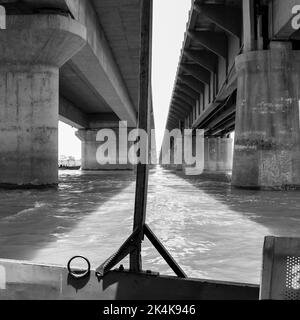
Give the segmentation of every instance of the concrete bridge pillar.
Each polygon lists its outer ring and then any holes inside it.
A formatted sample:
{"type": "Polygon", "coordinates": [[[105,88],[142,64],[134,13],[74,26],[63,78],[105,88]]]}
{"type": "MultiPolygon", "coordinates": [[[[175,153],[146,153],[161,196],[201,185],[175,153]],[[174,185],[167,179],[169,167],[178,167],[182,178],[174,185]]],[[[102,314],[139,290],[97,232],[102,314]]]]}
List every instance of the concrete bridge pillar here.
{"type": "Polygon", "coordinates": [[[204,173],[223,174],[231,173],[232,169],[232,148],[233,140],[230,138],[205,138],[204,145],[204,173]]]}
{"type": "Polygon", "coordinates": [[[182,171],[183,169],[183,142],[182,135],[179,136],[181,137],[174,137],[168,141],[164,141],[161,152],[160,158],[160,162],[163,167],[169,170],[182,171]]]}
{"type": "Polygon", "coordinates": [[[288,189],[300,186],[300,144],[299,113],[300,73],[300,51],[293,51],[291,43],[287,42],[272,42],[269,50],[248,52],[236,57],[236,64],[238,76],[238,89],[233,172],[233,185],[237,187],[267,189],[288,189]]]}
{"type": "Polygon", "coordinates": [[[184,139],[184,148],[187,148],[186,149],[183,153],[183,171],[185,175],[192,176],[197,176],[202,174],[204,169],[204,156],[203,158],[204,150],[204,136],[196,138],[196,134],[194,132],[193,134],[191,144],[189,142],[188,145],[184,139]],[[186,152],[190,154],[195,158],[194,161],[197,157],[197,159],[194,164],[190,165],[185,162],[184,152],[186,152]],[[202,156],[202,161],[200,161],[200,160],[202,156]],[[197,152],[199,153],[197,156],[197,152]]]}
{"type": "MultiPolygon", "coordinates": [[[[103,126],[98,128],[88,129],[81,129],[76,132],[76,136],[82,141],[82,170],[91,171],[104,171],[127,170],[134,170],[134,165],[129,162],[128,155],[128,149],[132,146],[132,142],[129,143],[125,132],[120,133],[120,129],[116,125],[115,127],[103,126]],[[103,136],[110,131],[109,135],[102,141],[97,141],[99,138],[98,132],[103,129],[103,136]]],[[[130,131],[128,128],[127,133],[130,131]]]]}
{"type": "Polygon", "coordinates": [[[58,183],[58,99],[59,67],[69,59],[85,44],[86,32],[84,27],[72,20],[65,17],[53,15],[29,15],[23,16],[7,16],[7,29],[0,31],[0,165],[0,185],[11,187],[54,185],[58,183]]]}
{"type": "Polygon", "coordinates": [[[184,167],[184,156],[183,152],[184,148],[183,139],[181,138],[176,138],[171,142],[173,142],[171,145],[171,151],[170,155],[171,161],[170,165],[171,169],[178,171],[182,171],[184,167]],[[176,162],[176,158],[178,158],[180,151],[182,155],[181,163],[176,162]]]}
{"type": "Polygon", "coordinates": [[[168,164],[163,164],[164,167],[170,170],[176,170],[178,169],[179,171],[182,166],[181,165],[175,164],[175,143],[173,143],[173,139],[170,144],[170,163],[168,164]]]}

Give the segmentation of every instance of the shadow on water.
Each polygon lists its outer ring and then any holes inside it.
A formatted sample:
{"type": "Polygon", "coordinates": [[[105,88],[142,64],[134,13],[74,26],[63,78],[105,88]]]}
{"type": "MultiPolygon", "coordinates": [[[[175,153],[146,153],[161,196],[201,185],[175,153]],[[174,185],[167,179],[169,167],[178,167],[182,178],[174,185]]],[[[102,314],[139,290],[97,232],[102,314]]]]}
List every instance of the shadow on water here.
{"type": "Polygon", "coordinates": [[[230,182],[218,181],[211,179],[194,176],[185,176],[182,172],[172,171],[172,173],[183,179],[191,184],[195,187],[209,195],[230,208],[232,210],[241,214],[248,219],[252,220],[268,228],[269,232],[268,235],[283,236],[300,237],[300,191],[270,191],[248,190],[235,188],[231,186],[230,182]]]}
{"type": "MultiPolygon", "coordinates": [[[[210,181],[197,177],[185,176],[179,172],[174,172],[158,167],[150,171],[147,213],[147,223],[187,274],[191,277],[254,283],[259,283],[259,276],[261,268],[261,254],[264,236],[272,234],[283,236],[298,236],[300,228],[300,192],[271,192],[251,191],[232,189],[229,183],[210,181]]],[[[90,260],[92,267],[97,267],[117,250],[132,231],[132,218],[134,207],[135,175],[131,173],[82,174],[78,172],[62,172],[60,176],[59,190],[36,190],[0,191],[0,258],[28,260],[45,263],[65,265],[70,257],[82,254],[90,260]]],[[[172,274],[168,267],[149,242],[143,243],[143,264],[145,270],[149,269],[164,274],[172,274]]]]}
{"type": "MultiPolygon", "coordinates": [[[[199,177],[185,176],[180,172],[167,170],[159,167],[150,176],[148,209],[147,222],[188,275],[192,277],[254,283],[258,284],[260,275],[263,243],[265,235],[298,236],[300,228],[300,192],[264,192],[233,189],[228,182],[212,181],[199,177]]],[[[152,248],[150,244],[146,242],[144,249],[144,261],[147,268],[170,274],[165,264],[152,248]]]]}
{"type": "MultiPolygon", "coordinates": [[[[118,223],[114,232],[118,234],[124,229],[131,227],[131,217],[127,212],[132,212],[135,175],[131,173],[111,173],[101,174],[63,171],[60,175],[60,181],[58,189],[36,190],[0,190],[0,197],[1,205],[0,212],[0,257],[6,259],[32,260],[49,263],[65,264],[68,258],[79,253],[86,254],[85,246],[89,246],[92,241],[101,252],[101,243],[105,248],[105,236],[112,233],[109,221],[114,221],[115,217],[121,218],[126,221],[122,226],[118,223]],[[85,220],[89,221],[85,225],[85,220]]],[[[111,247],[115,245],[112,238],[110,246],[104,254],[112,254],[111,247]]],[[[116,237],[115,246],[119,245],[121,240],[116,237]]]]}

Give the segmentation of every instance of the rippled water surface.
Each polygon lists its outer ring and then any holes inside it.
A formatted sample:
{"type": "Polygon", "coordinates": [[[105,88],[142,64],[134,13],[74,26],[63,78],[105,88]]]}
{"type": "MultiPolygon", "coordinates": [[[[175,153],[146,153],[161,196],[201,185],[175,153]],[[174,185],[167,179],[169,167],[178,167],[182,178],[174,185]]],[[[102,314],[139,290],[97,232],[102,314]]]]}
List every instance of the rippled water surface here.
{"type": "MultiPolygon", "coordinates": [[[[300,192],[262,192],[231,189],[230,184],[205,180],[195,177],[185,177],[179,173],[167,171],[159,167],[152,170],[150,175],[147,222],[189,276],[203,278],[254,283],[259,283],[261,264],[261,255],[264,236],[268,235],[289,236],[300,236],[300,192]]],[[[39,262],[65,265],[70,257],[79,254],[89,258],[93,267],[97,267],[119,247],[131,232],[134,203],[135,177],[133,173],[123,173],[104,174],[63,171],[60,175],[59,190],[21,191],[0,191],[0,258],[28,260],[39,262]]],[[[172,274],[149,242],[145,241],[143,253],[144,268],[163,273],[172,274]]]]}

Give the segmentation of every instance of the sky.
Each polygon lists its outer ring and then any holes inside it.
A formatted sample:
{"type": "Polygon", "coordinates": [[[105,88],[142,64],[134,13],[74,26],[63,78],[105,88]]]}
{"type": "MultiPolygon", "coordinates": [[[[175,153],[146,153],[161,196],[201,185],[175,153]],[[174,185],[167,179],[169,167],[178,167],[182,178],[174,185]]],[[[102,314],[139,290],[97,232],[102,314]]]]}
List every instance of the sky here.
{"type": "MultiPolygon", "coordinates": [[[[161,145],[165,128],[171,97],[184,36],[188,19],[188,15],[191,5],[191,0],[154,0],[154,12],[153,16],[154,20],[153,33],[153,63],[152,78],[153,100],[154,115],[155,121],[157,146],[159,151],[161,145]]],[[[81,157],[81,143],[75,135],[76,129],[61,122],[59,124],[59,155],[74,156],[79,160],[81,157]]]]}

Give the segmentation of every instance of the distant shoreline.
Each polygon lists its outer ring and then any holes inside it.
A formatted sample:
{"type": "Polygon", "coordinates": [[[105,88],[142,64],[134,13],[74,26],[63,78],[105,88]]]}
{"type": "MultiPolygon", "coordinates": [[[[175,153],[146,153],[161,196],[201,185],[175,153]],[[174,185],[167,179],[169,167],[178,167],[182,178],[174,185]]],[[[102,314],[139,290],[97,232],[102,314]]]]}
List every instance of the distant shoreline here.
{"type": "Polygon", "coordinates": [[[59,166],[59,170],[78,170],[82,167],[80,166],[69,166],[71,167],[67,166],[59,166]]]}

